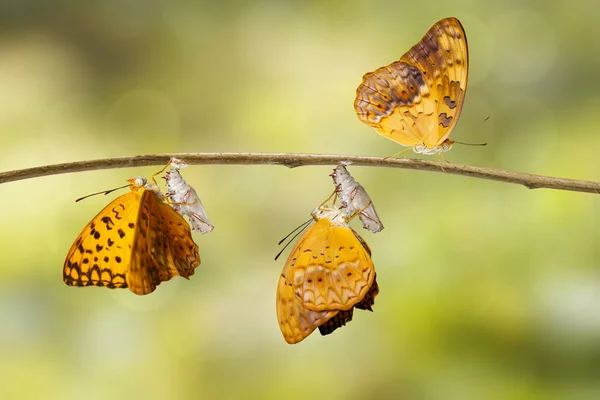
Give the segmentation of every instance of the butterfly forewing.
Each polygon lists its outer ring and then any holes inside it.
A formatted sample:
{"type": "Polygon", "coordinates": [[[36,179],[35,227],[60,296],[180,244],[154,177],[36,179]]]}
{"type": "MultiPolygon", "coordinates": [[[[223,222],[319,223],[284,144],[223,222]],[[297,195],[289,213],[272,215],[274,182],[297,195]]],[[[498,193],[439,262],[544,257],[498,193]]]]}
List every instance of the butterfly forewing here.
{"type": "Polygon", "coordinates": [[[339,311],[314,311],[304,308],[301,301],[294,293],[293,283],[288,279],[288,275],[293,271],[293,267],[286,266],[280,277],[277,291],[276,308],[279,326],[285,340],[290,344],[297,343],[301,341],[312,333],[316,328],[325,323],[331,318],[336,315],[339,311]]]}
{"type": "Polygon", "coordinates": [[[70,286],[103,286],[111,288],[127,288],[126,276],[127,268],[130,262],[130,247],[133,241],[135,229],[135,222],[139,209],[141,193],[132,191],[117,198],[110,203],[84,228],[75,241],[68,253],[63,270],[63,281],[70,286]]]}
{"type": "Polygon", "coordinates": [[[461,24],[456,18],[447,18],[435,24],[422,39],[396,62],[365,75],[361,84],[357,90],[357,95],[354,106],[360,120],[377,129],[378,133],[402,145],[415,148],[422,146],[432,152],[441,151],[442,146],[455,126],[463,106],[466,89],[468,69],[468,54],[466,37],[461,24]]]}

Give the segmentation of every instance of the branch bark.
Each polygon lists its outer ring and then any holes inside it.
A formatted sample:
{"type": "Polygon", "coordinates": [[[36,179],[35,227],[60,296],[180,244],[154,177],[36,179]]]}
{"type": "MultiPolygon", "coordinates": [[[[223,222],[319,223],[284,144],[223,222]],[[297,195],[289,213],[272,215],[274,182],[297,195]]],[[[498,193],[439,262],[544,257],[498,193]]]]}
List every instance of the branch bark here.
{"type": "Polygon", "coordinates": [[[465,165],[408,158],[387,158],[360,156],[279,153],[180,153],[176,154],[158,154],[101,159],[51,165],[4,172],[0,173],[0,183],[4,183],[44,176],[93,170],[147,166],[164,166],[172,156],[185,160],[189,165],[263,165],[267,164],[280,165],[292,168],[303,166],[328,165],[337,165],[343,162],[347,165],[398,168],[428,171],[485,179],[521,185],[531,189],[543,188],[600,194],[600,182],[585,181],[559,178],[515,172],[465,165]]]}

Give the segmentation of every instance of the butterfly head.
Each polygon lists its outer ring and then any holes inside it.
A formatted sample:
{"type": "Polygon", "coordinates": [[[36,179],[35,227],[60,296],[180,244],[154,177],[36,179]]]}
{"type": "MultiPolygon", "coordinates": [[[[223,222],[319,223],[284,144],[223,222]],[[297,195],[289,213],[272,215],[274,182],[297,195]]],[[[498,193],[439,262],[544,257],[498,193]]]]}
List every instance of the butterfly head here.
{"type": "Polygon", "coordinates": [[[129,178],[127,181],[131,190],[138,190],[145,187],[147,184],[147,179],[144,177],[138,176],[134,176],[136,177],[129,178]]]}
{"type": "Polygon", "coordinates": [[[454,141],[448,139],[438,145],[431,147],[426,146],[425,144],[421,144],[413,146],[412,149],[416,154],[432,155],[443,152],[447,152],[452,148],[454,141]]]}
{"type": "Polygon", "coordinates": [[[319,206],[314,209],[311,214],[315,221],[318,221],[322,219],[327,219],[334,225],[342,225],[344,226],[348,224],[347,219],[345,212],[334,206],[319,206]]]}

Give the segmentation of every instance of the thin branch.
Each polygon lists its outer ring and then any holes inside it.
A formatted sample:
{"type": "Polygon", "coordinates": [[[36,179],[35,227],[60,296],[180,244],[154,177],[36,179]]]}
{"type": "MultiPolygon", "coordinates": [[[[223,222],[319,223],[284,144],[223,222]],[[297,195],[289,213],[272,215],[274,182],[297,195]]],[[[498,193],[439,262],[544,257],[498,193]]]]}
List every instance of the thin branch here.
{"type": "Polygon", "coordinates": [[[8,182],[44,176],[93,170],[147,166],[164,166],[172,156],[183,159],[189,164],[248,165],[260,165],[271,164],[285,166],[291,168],[314,165],[337,165],[341,163],[359,166],[384,167],[430,171],[498,181],[522,185],[530,189],[543,188],[600,194],[600,182],[573,180],[500,170],[443,162],[439,162],[408,158],[388,158],[342,155],[298,154],[284,153],[180,153],[178,154],[161,154],[114,158],[58,164],[0,173],[0,183],[8,182]]]}

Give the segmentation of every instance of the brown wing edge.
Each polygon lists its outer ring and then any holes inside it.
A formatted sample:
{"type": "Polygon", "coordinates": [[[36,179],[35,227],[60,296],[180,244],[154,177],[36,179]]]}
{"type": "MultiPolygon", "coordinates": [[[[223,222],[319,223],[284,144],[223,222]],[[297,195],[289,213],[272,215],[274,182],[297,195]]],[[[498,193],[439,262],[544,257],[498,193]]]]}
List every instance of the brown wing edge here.
{"type": "Polygon", "coordinates": [[[380,291],[375,276],[373,283],[364,298],[352,308],[348,310],[341,311],[330,319],[318,327],[320,333],[324,336],[330,334],[339,328],[344,326],[352,320],[354,308],[364,310],[373,311],[374,299],[380,291]]]}

